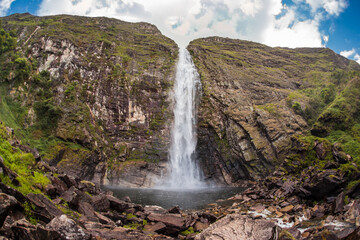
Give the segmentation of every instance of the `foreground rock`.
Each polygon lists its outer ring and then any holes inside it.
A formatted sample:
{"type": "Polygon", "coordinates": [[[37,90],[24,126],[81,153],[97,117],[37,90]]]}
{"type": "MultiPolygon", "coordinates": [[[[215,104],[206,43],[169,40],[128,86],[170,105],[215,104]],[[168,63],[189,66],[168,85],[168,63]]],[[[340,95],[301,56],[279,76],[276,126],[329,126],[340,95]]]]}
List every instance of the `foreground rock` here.
{"type": "Polygon", "coordinates": [[[221,239],[244,240],[273,240],[278,239],[278,231],[277,226],[273,222],[266,220],[255,220],[239,214],[231,214],[222,219],[215,223],[205,230],[194,239],[199,240],[214,240],[221,239]]]}

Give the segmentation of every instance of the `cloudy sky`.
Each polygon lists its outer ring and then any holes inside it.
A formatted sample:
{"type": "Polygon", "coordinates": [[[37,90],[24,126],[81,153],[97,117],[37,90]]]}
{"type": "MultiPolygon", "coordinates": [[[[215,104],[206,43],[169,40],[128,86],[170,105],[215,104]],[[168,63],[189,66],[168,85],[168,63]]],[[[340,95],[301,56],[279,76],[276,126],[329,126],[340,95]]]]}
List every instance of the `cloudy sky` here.
{"type": "Polygon", "coordinates": [[[271,46],[292,47],[328,47],[348,58],[360,62],[360,21],[359,17],[360,7],[360,0],[0,0],[0,17],[20,12],[29,12],[34,15],[41,15],[68,14],[90,16],[105,16],[133,22],[144,21],[155,24],[163,34],[173,39],[181,46],[186,46],[189,41],[196,38],[216,35],[259,42],[271,46]]]}

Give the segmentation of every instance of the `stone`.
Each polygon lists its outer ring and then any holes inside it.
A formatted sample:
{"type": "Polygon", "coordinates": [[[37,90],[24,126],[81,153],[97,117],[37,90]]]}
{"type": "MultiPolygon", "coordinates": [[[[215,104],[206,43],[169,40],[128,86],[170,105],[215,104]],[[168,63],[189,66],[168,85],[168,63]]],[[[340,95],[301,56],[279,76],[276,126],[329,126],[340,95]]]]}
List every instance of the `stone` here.
{"type": "Polygon", "coordinates": [[[294,206],[293,205],[289,205],[280,209],[280,212],[284,213],[288,213],[292,211],[294,208],[294,206]]]}
{"type": "Polygon", "coordinates": [[[40,194],[29,193],[27,196],[28,199],[35,207],[34,211],[38,216],[41,220],[47,223],[52,219],[63,214],[55,205],[55,204],[48,199],[44,195],[40,194]]]}
{"type": "Polygon", "coordinates": [[[83,215],[91,217],[95,217],[95,212],[93,208],[89,203],[80,201],[78,205],[78,209],[79,213],[83,214],[83,215]]]}
{"type": "Polygon", "coordinates": [[[175,214],[164,214],[152,213],[146,218],[150,221],[157,222],[161,222],[168,226],[172,226],[180,229],[183,228],[183,227],[185,223],[185,219],[180,216],[181,215],[175,214]]]}
{"type": "Polygon", "coordinates": [[[61,239],[61,238],[60,234],[56,231],[49,229],[43,227],[43,226],[39,225],[35,226],[30,223],[26,220],[24,219],[20,219],[12,224],[11,228],[12,234],[14,239],[39,240],[44,240],[61,239]]]}
{"type": "Polygon", "coordinates": [[[87,233],[84,229],[77,225],[75,221],[69,218],[65,215],[60,215],[62,216],[56,217],[52,220],[45,226],[49,229],[57,231],[61,236],[62,238],[67,239],[86,240],[90,240],[91,238],[90,234],[87,233]]]}
{"type": "Polygon", "coordinates": [[[254,212],[260,213],[264,211],[265,210],[265,206],[260,204],[257,205],[252,207],[250,207],[251,212],[252,211],[256,211],[254,212]]]}
{"type": "Polygon", "coordinates": [[[128,209],[133,207],[135,205],[131,203],[130,203],[120,200],[115,197],[107,195],[106,196],[106,197],[110,203],[110,208],[115,210],[116,211],[120,213],[124,212],[128,209]]]}
{"type": "Polygon", "coordinates": [[[160,222],[155,222],[157,223],[149,224],[145,225],[144,227],[144,231],[149,232],[159,232],[163,231],[166,227],[166,225],[164,223],[160,222]]]}
{"type": "Polygon", "coordinates": [[[16,209],[21,209],[21,207],[18,201],[12,196],[8,195],[4,193],[0,193],[0,226],[2,226],[5,219],[8,215],[10,211],[12,211],[16,209]]]}
{"type": "MultiPolygon", "coordinates": [[[[335,232],[335,234],[339,240],[351,239],[352,234],[353,235],[356,236],[356,228],[354,227],[349,227],[345,228],[339,231],[335,232]]],[[[352,238],[355,239],[357,238],[352,238]]]]}
{"type": "Polygon", "coordinates": [[[195,237],[196,240],[210,240],[221,239],[244,240],[274,240],[278,238],[277,233],[277,228],[276,224],[270,221],[262,219],[254,220],[246,217],[239,214],[230,214],[223,218],[212,224],[206,229],[195,237]]]}
{"type": "Polygon", "coordinates": [[[200,221],[197,221],[194,226],[194,231],[199,232],[200,232],[209,227],[209,223],[204,223],[200,221]]]}
{"type": "Polygon", "coordinates": [[[93,207],[96,211],[105,212],[109,210],[110,208],[110,202],[108,198],[104,194],[100,194],[91,197],[91,203],[93,207]]]}
{"type": "Polygon", "coordinates": [[[357,221],[357,219],[360,215],[360,199],[356,199],[358,200],[354,200],[350,206],[349,210],[344,214],[345,220],[355,224],[357,221]]]}
{"type": "Polygon", "coordinates": [[[78,183],[77,185],[77,182],[74,177],[70,176],[66,174],[60,174],[62,175],[58,175],[58,178],[64,182],[67,186],[69,188],[74,187],[72,186],[77,187],[78,183]]]}
{"type": "Polygon", "coordinates": [[[84,192],[87,192],[94,195],[99,194],[100,191],[98,187],[92,182],[84,180],[80,181],[80,182],[78,186],[78,189],[84,192]]]}
{"type": "Polygon", "coordinates": [[[152,206],[146,205],[144,208],[144,213],[148,215],[149,214],[153,213],[164,214],[169,212],[165,209],[159,206],[150,205],[152,206]]]}
{"type": "Polygon", "coordinates": [[[171,208],[167,211],[170,213],[175,214],[180,214],[181,213],[180,210],[179,206],[175,206],[171,208]]]}
{"type": "Polygon", "coordinates": [[[337,196],[333,209],[334,207],[334,214],[342,213],[343,212],[344,204],[345,206],[344,202],[345,194],[346,193],[342,192],[337,196]]]}
{"type": "Polygon", "coordinates": [[[100,223],[103,224],[110,225],[115,227],[118,224],[113,223],[115,222],[105,216],[97,212],[94,212],[96,217],[97,217],[100,223]]]}

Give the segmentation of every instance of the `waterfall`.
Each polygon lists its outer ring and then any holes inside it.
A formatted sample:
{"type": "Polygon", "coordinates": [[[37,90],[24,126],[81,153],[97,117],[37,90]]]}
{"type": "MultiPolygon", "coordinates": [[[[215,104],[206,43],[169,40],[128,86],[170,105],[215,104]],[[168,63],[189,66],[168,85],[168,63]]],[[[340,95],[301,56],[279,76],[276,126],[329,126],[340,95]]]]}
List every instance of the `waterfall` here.
{"type": "Polygon", "coordinates": [[[200,85],[199,75],[196,70],[195,66],[189,53],[186,49],[180,49],[179,54],[179,60],[177,65],[174,92],[174,98],[175,104],[173,112],[174,112],[174,123],[172,129],[172,139],[169,154],[170,159],[169,170],[169,175],[164,184],[165,187],[185,189],[201,187],[202,183],[200,179],[200,172],[197,165],[194,160],[194,154],[197,141],[195,124],[196,126],[196,94],[200,85]]]}

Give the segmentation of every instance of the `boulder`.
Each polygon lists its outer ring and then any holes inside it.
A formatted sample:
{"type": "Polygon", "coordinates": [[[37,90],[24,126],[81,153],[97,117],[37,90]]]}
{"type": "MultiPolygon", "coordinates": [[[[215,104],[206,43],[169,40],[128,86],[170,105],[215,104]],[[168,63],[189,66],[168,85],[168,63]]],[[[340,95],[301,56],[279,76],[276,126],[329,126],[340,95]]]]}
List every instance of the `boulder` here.
{"type": "Polygon", "coordinates": [[[60,196],[62,194],[67,190],[68,190],[68,188],[66,184],[58,178],[53,176],[48,175],[47,177],[51,180],[52,184],[56,189],[56,196],[60,196]]]}
{"type": "Polygon", "coordinates": [[[149,214],[153,213],[164,214],[169,212],[165,209],[159,206],[150,205],[152,206],[146,205],[144,208],[144,213],[148,215],[149,214]]]}
{"type": "Polygon", "coordinates": [[[46,223],[50,222],[50,220],[57,216],[64,214],[55,206],[56,205],[43,195],[41,194],[28,193],[27,197],[29,202],[33,204],[35,207],[34,212],[40,220],[44,221],[46,223]]]}
{"type": "Polygon", "coordinates": [[[278,239],[278,233],[276,224],[270,221],[261,219],[254,220],[246,217],[239,214],[230,214],[223,218],[212,224],[206,229],[201,233],[194,238],[197,240],[206,240],[224,239],[239,240],[273,240],[278,239]]]}
{"type": "Polygon", "coordinates": [[[326,170],[323,172],[319,172],[314,174],[311,178],[309,183],[305,183],[303,187],[311,193],[311,196],[318,199],[323,198],[333,192],[340,188],[344,182],[344,179],[336,175],[337,173],[336,171],[332,170],[326,170]]]}
{"type": "Polygon", "coordinates": [[[176,214],[180,214],[181,212],[180,211],[180,207],[179,206],[175,206],[171,208],[167,211],[170,213],[176,214]]]}
{"type": "Polygon", "coordinates": [[[3,183],[0,182],[0,192],[2,192],[11,196],[15,197],[19,202],[23,202],[27,200],[25,196],[21,193],[15,189],[8,186],[3,183]]]}
{"type": "Polygon", "coordinates": [[[96,217],[95,212],[93,208],[89,203],[80,201],[78,205],[78,209],[79,213],[83,214],[83,215],[91,217],[96,217]]]}
{"type": "Polygon", "coordinates": [[[60,174],[62,175],[58,175],[58,178],[66,184],[68,188],[70,188],[74,186],[76,187],[78,186],[77,182],[75,178],[66,174],[60,174]]]}
{"type": "Polygon", "coordinates": [[[91,203],[93,207],[96,211],[105,212],[109,210],[110,208],[110,202],[106,195],[102,194],[100,194],[91,197],[91,203]]]}
{"type": "Polygon", "coordinates": [[[90,240],[92,236],[88,233],[82,228],[75,223],[75,221],[69,218],[65,215],[60,215],[62,216],[56,217],[50,222],[46,225],[47,228],[53,230],[57,231],[61,236],[64,239],[88,240],[90,240]]]}
{"type": "Polygon", "coordinates": [[[53,230],[42,227],[44,226],[39,225],[35,226],[30,223],[26,220],[22,219],[17,221],[11,226],[12,235],[13,239],[40,240],[50,240],[61,239],[61,237],[59,233],[53,230]]]}
{"type": "Polygon", "coordinates": [[[145,225],[144,227],[144,231],[149,232],[162,232],[166,227],[166,225],[165,224],[161,222],[156,222],[158,223],[153,223],[145,225]]]}
{"type": "Polygon", "coordinates": [[[160,233],[174,237],[178,235],[179,232],[185,230],[185,219],[180,216],[182,215],[176,214],[165,214],[151,213],[147,218],[149,221],[154,222],[160,222],[166,225],[166,226],[160,233]]]}
{"type": "Polygon", "coordinates": [[[83,180],[81,181],[80,182],[78,187],[79,189],[80,190],[84,192],[87,192],[91,194],[99,194],[100,190],[93,182],[83,180]]]}
{"type": "Polygon", "coordinates": [[[118,199],[118,198],[108,195],[106,195],[106,197],[110,203],[110,208],[120,213],[124,212],[128,209],[133,207],[134,205],[134,204],[123,201],[118,199]]]}
{"type": "Polygon", "coordinates": [[[0,227],[2,226],[5,219],[8,215],[10,211],[12,211],[16,209],[21,209],[21,207],[18,201],[12,196],[8,195],[4,193],[0,193],[0,227]]]}

